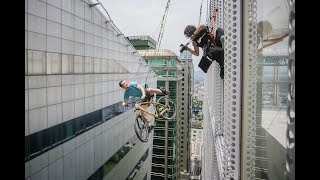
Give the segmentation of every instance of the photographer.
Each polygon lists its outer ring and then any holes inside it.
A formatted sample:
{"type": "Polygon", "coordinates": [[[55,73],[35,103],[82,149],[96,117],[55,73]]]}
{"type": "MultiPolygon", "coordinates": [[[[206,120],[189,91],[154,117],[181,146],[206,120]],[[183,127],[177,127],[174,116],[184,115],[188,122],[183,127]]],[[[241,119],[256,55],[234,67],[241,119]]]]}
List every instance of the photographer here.
{"type": "Polygon", "coordinates": [[[221,79],[224,79],[224,52],[222,48],[222,44],[220,40],[221,36],[224,34],[223,29],[219,28],[216,30],[216,34],[215,39],[210,35],[209,28],[206,26],[202,24],[197,29],[196,27],[192,25],[188,25],[185,29],[184,31],[184,35],[192,40],[192,44],[194,48],[194,50],[191,49],[185,45],[181,45],[182,47],[179,52],[186,50],[196,56],[199,56],[199,47],[201,47],[202,48],[204,53],[202,58],[198,66],[206,73],[208,69],[212,62],[212,61],[216,60],[220,66],[220,75],[221,79]]]}

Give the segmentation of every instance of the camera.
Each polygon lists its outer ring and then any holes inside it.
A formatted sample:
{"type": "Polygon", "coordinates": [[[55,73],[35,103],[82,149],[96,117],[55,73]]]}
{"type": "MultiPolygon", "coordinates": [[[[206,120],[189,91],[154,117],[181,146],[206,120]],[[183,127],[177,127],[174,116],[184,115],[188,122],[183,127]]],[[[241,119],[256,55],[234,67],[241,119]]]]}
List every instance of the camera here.
{"type": "Polygon", "coordinates": [[[186,47],[188,46],[181,44],[180,47],[181,47],[179,51],[181,52],[179,53],[181,53],[188,48],[186,47]]]}

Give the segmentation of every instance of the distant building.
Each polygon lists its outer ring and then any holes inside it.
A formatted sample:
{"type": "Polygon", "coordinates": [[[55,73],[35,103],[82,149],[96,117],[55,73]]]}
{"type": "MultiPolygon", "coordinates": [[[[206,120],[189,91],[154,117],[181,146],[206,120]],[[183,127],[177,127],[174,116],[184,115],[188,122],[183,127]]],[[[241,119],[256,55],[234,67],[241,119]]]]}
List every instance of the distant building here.
{"type": "Polygon", "coordinates": [[[179,128],[177,129],[178,145],[180,149],[179,166],[180,169],[179,172],[183,172],[185,171],[189,172],[190,167],[190,132],[192,113],[192,109],[194,88],[193,84],[194,80],[194,70],[193,66],[191,53],[189,51],[185,51],[180,54],[181,62],[181,70],[182,80],[178,83],[180,83],[181,91],[179,91],[180,95],[179,94],[180,102],[180,112],[181,118],[177,120],[178,126],[179,128]]]}
{"type": "MultiPolygon", "coordinates": [[[[179,161],[179,157],[181,154],[180,145],[176,130],[180,128],[178,122],[181,117],[179,112],[180,112],[181,97],[179,99],[180,93],[180,83],[183,77],[182,78],[180,70],[181,68],[181,61],[179,57],[173,52],[169,50],[158,50],[151,49],[147,50],[138,50],[139,54],[144,58],[147,63],[158,76],[157,87],[163,87],[170,92],[169,96],[176,104],[177,115],[174,119],[169,121],[160,118],[156,120],[153,139],[153,145],[152,166],[151,179],[179,179],[179,161]]],[[[188,155],[184,153],[183,157],[188,157],[188,155]]],[[[156,98],[160,97],[158,94],[156,98]]]]}
{"type": "Polygon", "coordinates": [[[157,42],[154,39],[147,35],[144,35],[140,36],[128,36],[127,38],[134,47],[138,50],[155,49],[156,49],[157,42]]]}

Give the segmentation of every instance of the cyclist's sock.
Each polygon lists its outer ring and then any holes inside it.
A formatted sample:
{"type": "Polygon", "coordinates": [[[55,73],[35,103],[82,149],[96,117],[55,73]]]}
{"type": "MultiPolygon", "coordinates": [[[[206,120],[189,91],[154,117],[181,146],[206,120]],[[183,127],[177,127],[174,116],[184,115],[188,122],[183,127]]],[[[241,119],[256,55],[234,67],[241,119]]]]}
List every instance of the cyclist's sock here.
{"type": "Polygon", "coordinates": [[[223,79],[224,79],[224,66],[221,66],[220,69],[220,78],[223,79]]]}
{"type": "Polygon", "coordinates": [[[148,128],[150,129],[148,129],[149,133],[154,129],[154,125],[150,125],[148,128]]]}
{"type": "Polygon", "coordinates": [[[151,122],[148,122],[147,125],[149,127],[153,126],[151,122]]]}

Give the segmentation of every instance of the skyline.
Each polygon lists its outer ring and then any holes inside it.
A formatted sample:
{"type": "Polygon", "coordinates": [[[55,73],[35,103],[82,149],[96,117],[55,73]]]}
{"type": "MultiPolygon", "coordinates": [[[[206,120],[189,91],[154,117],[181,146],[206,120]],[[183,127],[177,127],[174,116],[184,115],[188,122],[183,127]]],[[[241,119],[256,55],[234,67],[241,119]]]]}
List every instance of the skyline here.
{"type": "MultiPolygon", "coordinates": [[[[102,5],[105,7],[114,23],[125,36],[131,36],[148,35],[157,41],[160,30],[160,24],[166,7],[167,1],[147,0],[134,1],[126,0],[119,1],[101,0],[102,5]]],[[[162,39],[160,49],[167,49],[173,51],[178,56],[180,56],[180,44],[186,44],[188,40],[183,33],[185,27],[190,24],[198,26],[200,15],[200,7],[202,1],[202,11],[200,24],[205,24],[206,14],[206,7],[207,3],[206,1],[198,0],[190,1],[176,0],[170,2],[162,39]]],[[[200,55],[196,56],[192,55],[193,62],[195,70],[200,70],[198,64],[201,58],[202,51],[200,47],[200,55]]],[[[188,47],[193,48],[191,44],[188,47]]]]}

